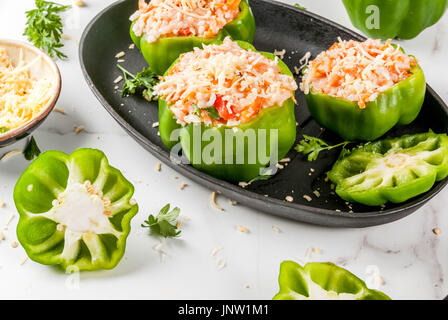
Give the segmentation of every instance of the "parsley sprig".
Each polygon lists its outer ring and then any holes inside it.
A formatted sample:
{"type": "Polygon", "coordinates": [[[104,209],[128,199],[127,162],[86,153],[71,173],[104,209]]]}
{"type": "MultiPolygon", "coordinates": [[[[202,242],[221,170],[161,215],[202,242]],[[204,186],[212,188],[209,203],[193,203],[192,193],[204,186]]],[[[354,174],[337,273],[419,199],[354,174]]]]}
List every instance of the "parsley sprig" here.
{"type": "Polygon", "coordinates": [[[335,145],[329,145],[324,141],[318,138],[306,135],[303,135],[304,139],[300,141],[298,145],[294,149],[300,153],[305,154],[303,155],[308,155],[308,161],[313,161],[317,159],[320,152],[326,150],[330,150],[335,148],[342,147],[345,151],[345,147],[352,142],[348,141],[343,142],[335,145]]]}
{"type": "Polygon", "coordinates": [[[153,72],[149,69],[143,68],[143,70],[135,75],[131,73],[120,65],[116,66],[123,72],[124,82],[122,90],[122,98],[131,94],[135,94],[138,88],[143,88],[142,95],[145,99],[149,101],[153,100],[157,97],[153,93],[153,88],[159,81],[158,75],[153,72]]]}
{"type": "Polygon", "coordinates": [[[221,118],[217,109],[215,108],[217,107],[208,107],[204,109],[208,112],[208,115],[212,118],[217,119],[215,120],[220,120],[221,118]]]}
{"type": "Polygon", "coordinates": [[[217,120],[220,120],[221,118],[218,111],[214,106],[200,109],[196,104],[193,104],[193,110],[192,114],[196,115],[201,118],[202,118],[201,110],[205,110],[211,118],[213,118],[217,120]]]}
{"type": "Polygon", "coordinates": [[[23,34],[31,42],[36,46],[44,50],[52,57],[62,59],[67,58],[67,56],[59,50],[64,45],[60,42],[63,29],[62,20],[59,14],[72,6],[68,5],[62,5],[49,1],[35,0],[36,9],[30,10],[25,12],[27,19],[26,28],[23,34]]]}
{"type": "Polygon", "coordinates": [[[178,236],[181,232],[177,226],[177,220],[180,213],[180,208],[176,207],[170,211],[170,204],[167,204],[162,208],[157,216],[149,215],[148,219],[141,226],[145,228],[149,228],[152,234],[160,235],[166,237],[174,237],[178,236]]]}

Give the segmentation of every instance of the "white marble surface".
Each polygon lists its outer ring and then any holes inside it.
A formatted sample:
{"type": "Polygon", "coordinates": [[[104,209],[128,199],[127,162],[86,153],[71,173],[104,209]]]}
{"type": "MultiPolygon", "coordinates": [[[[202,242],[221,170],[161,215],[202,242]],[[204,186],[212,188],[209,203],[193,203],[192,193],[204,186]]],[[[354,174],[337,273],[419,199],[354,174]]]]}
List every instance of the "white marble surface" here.
{"type": "MultiPolygon", "coordinates": [[[[17,214],[5,232],[6,240],[0,242],[0,299],[17,298],[88,298],[111,299],[115,298],[188,299],[270,299],[277,291],[277,278],[280,261],[287,259],[302,261],[331,261],[343,266],[396,299],[438,299],[448,295],[448,286],[445,278],[448,272],[448,217],[446,213],[448,189],[446,189],[421,210],[406,218],[387,225],[363,229],[333,229],[309,225],[278,218],[241,206],[231,206],[223,196],[216,200],[226,209],[222,213],[210,205],[210,191],[182,177],[175,179],[177,173],[163,165],[160,173],[154,170],[157,160],[130,138],[106,112],[87,87],[80,70],[77,53],[77,43],[83,29],[90,19],[111,1],[85,0],[86,6],[69,15],[65,30],[74,40],[66,40],[64,50],[69,56],[68,60],[58,62],[63,78],[63,90],[57,106],[66,110],[66,116],[54,112],[34,134],[42,150],[55,149],[70,152],[79,147],[90,147],[103,149],[112,164],[125,172],[126,177],[135,183],[136,191],[135,195],[141,210],[133,220],[125,257],[115,270],[85,273],[69,276],[56,269],[28,261],[20,265],[25,253],[22,247],[11,249],[10,242],[16,240],[15,229],[18,219],[17,214]],[[167,254],[162,257],[153,249],[160,241],[146,234],[140,225],[149,213],[154,213],[168,202],[181,208],[182,214],[191,218],[183,226],[182,236],[178,239],[168,239],[162,246],[167,254]],[[228,263],[220,272],[211,251],[221,244],[224,249],[217,255],[228,263]],[[245,225],[250,231],[247,235],[236,231],[236,225],[245,225]],[[86,130],[77,135],[73,131],[73,126],[83,124],[86,130]],[[381,286],[372,275],[378,271],[385,282],[381,286]],[[322,251],[307,257],[307,251],[315,246],[322,251]],[[443,233],[437,237],[431,230],[438,226],[443,233]],[[189,185],[183,191],[177,187],[183,181],[189,185]],[[282,232],[274,232],[272,226],[277,226],[282,232]]],[[[409,52],[419,57],[429,84],[448,102],[448,89],[446,77],[448,69],[448,14],[437,25],[427,30],[416,39],[402,43],[409,52]]],[[[0,0],[0,38],[22,39],[25,20],[24,11],[33,7],[33,0],[0,0]]],[[[6,202],[6,208],[0,208],[0,227],[5,224],[11,213],[16,213],[12,198],[13,185],[28,164],[20,155],[8,161],[0,163],[0,198],[6,202]]],[[[330,0],[300,0],[301,4],[310,10],[346,26],[351,26],[340,1],[330,0]]],[[[23,142],[0,150],[2,154],[9,150],[22,147],[23,142]]]]}

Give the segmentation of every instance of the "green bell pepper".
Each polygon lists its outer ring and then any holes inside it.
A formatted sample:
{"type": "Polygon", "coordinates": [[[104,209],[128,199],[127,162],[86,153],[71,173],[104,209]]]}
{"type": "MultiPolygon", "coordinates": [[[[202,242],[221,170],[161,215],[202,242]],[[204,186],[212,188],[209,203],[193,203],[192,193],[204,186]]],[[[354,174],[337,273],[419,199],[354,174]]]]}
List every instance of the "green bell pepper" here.
{"type": "Polygon", "coordinates": [[[442,16],[447,8],[448,0],[342,0],[354,26],[370,37],[375,38],[388,39],[395,38],[410,39],[414,38],[418,35],[425,29],[435,24],[442,16]]]}
{"type": "Polygon", "coordinates": [[[391,300],[388,296],[383,293],[376,290],[368,289],[364,281],[363,281],[350,272],[331,263],[308,263],[303,267],[292,261],[283,261],[280,266],[279,283],[280,291],[274,296],[273,300],[350,300],[391,300]]]}
{"type": "Polygon", "coordinates": [[[306,99],[308,107],[312,116],[320,125],[333,131],[340,135],[343,139],[351,141],[358,140],[364,140],[369,141],[374,140],[380,137],[396,125],[405,125],[410,123],[415,120],[419,113],[423,104],[426,90],[425,78],[423,72],[419,66],[415,65],[410,70],[412,75],[380,94],[376,100],[367,103],[364,109],[359,108],[358,103],[320,93],[315,91],[311,88],[310,92],[306,95],[306,99]]]}
{"type": "Polygon", "coordinates": [[[134,189],[133,185],[125,179],[120,171],[109,165],[104,153],[95,149],[79,149],[68,155],[59,151],[48,151],[41,154],[24,172],[16,183],[14,191],[14,201],[20,216],[17,228],[18,239],[30,259],[45,265],[58,265],[67,270],[83,270],[112,269],[119,263],[125,251],[126,239],[130,231],[130,221],[137,212],[139,207],[131,199],[134,189]]]}
{"type": "Polygon", "coordinates": [[[366,144],[354,149],[350,152],[342,154],[340,158],[334,165],[328,176],[336,186],[336,193],[344,200],[357,202],[371,206],[382,205],[389,201],[395,203],[400,203],[430,190],[436,181],[442,180],[448,176],[448,138],[446,134],[436,134],[431,132],[413,135],[407,135],[397,138],[390,138],[366,144]]]}
{"type": "Polygon", "coordinates": [[[249,5],[248,0],[241,0],[240,7],[240,13],[237,18],[223,27],[223,28],[216,36],[207,38],[202,37],[188,36],[181,37],[179,36],[163,37],[154,42],[150,43],[146,41],[144,36],[137,37],[132,30],[133,24],[130,29],[130,35],[133,41],[141,51],[151,70],[159,75],[163,74],[178,57],[183,53],[192,51],[194,47],[202,47],[202,44],[210,44],[229,36],[234,40],[239,40],[252,42],[255,35],[255,20],[249,5]]]}
{"type": "MultiPolygon", "coordinates": [[[[296,137],[296,124],[294,110],[295,104],[291,98],[285,101],[282,106],[274,106],[263,109],[252,119],[248,122],[235,127],[224,126],[219,127],[207,126],[203,124],[189,124],[183,127],[177,123],[176,119],[167,102],[159,97],[159,126],[160,136],[164,144],[171,149],[180,141],[183,152],[193,166],[199,170],[218,178],[234,182],[248,181],[260,175],[262,170],[270,163],[284,157],[292,147],[296,137]],[[254,154],[252,148],[255,144],[257,152],[265,147],[264,154],[261,158],[259,152],[254,154]],[[210,153],[213,163],[201,157],[210,153]],[[276,149],[278,159],[270,159],[276,149]],[[249,138],[254,131],[254,139],[251,143],[249,138]],[[231,141],[228,147],[223,141],[231,141]],[[178,135],[172,135],[177,131],[178,135]]],[[[278,66],[281,73],[293,76],[291,72],[284,62],[278,59],[278,66]]],[[[237,41],[240,47],[246,50],[257,51],[251,44],[241,41],[237,41]]],[[[259,52],[270,60],[275,60],[275,55],[267,52],[259,52]]]]}

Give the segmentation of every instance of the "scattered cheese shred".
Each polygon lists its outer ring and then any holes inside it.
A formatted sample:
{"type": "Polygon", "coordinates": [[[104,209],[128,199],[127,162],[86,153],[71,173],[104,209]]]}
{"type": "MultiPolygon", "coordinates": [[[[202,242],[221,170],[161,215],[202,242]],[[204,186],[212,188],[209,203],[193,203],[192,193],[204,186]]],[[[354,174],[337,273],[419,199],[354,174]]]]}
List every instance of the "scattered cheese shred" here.
{"type": "Polygon", "coordinates": [[[4,154],[0,159],[0,161],[5,161],[7,160],[15,155],[16,155],[22,152],[22,150],[20,149],[17,149],[10,151],[4,154]]]}
{"type": "Polygon", "coordinates": [[[20,265],[24,265],[28,259],[28,256],[24,256],[20,262],[19,263],[20,265]]]}
{"type": "Polygon", "coordinates": [[[224,209],[216,203],[216,198],[217,192],[212,192],[211,195],[211,204],[216,208],[221,211],[225,210],[224,209]]]}
{"type": "Polygon", "coordinates": [[[57,107],[56,106],[53,110],[56,112],[60,113],[65,115],[66,114],[64,109],[57,107]]]}
{"type": "Polygon", "coordinates": [[[83,125],[78,125],[80,126],[76,126],[74,131],[75,131],[76,134],[78,134],[85,129],[83,125]]]}
{"type": "Polygon", "coordinates": [[[125,57],[125,52],[123,51],[120,52],[115,55],[115,59],[116,57],[118,59],[123,57],[124,55],[125,57]]]}
{"type": "Polygon", "coordinates": [[[215,256],[217,253],[223,249],[223,246],[217,246],[219,247],[215,247],[212,251],[211,256],[215,256]]]}
{"type": "Polygon", "coordinates": [[[5,227],[8,227],[11,222],[14,218],[15,217],[14,213],[11,213],[7,221],[6,222],[5,227]]]}

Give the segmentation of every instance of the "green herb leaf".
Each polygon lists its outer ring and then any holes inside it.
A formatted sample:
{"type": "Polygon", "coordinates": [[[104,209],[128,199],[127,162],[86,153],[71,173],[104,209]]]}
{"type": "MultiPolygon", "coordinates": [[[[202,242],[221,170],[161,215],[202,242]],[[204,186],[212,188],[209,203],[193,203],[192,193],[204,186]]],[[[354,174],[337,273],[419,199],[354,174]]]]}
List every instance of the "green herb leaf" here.
{"type": "Polygon", "coordinates": [[[142,95],[145,99],[149,101],[154,100],[155,96],[153,93],[153,88],[159,81],[158,75],[157,75],[149,69],[143,68],[143,70],[135,75],[134,75],[125,69],[120,65],[116,66],[123,72],[124,82],[122,90],[122,98],[131,94],[135,94],[138,88],[143,88],[142,95]]]}
{"type": "Polygon", "coordinates": [[[220,120],[221,117],[220,116],[218,110],[214,107],[209,107],[204,109],[208,112],[208,115],[212,118],[219,120],[220,120]]]}
{"type": "Polygon", "coordinates": [[[321,139],[307,135],[303,135],[304,139],[301,141],[299,143],[294,149],[300,153],[305,154],[303,155],[308,155],[308,161],[313,161],[317,159],[320,152],[326,150],[330,150],[334,148],[340,147],[342,146],[344,151],[346,145],[351,143],[353,143],[349,141],[345,141],[339,144],[335,145],[329,145],[321,139]]]}
{"type": "Polygon", "coordinates": [[[296,4],[295,2],[294,7],[296,7],[303,10],[308,10],[306,8],[297,3],[296,4]]]}
{"type": "Polygon", "coordinates": [[[23,34],[31,42],[36,46],[44,50],[52,57],[62,59],[67,58],[67,56],[58,49],[64,46],[60,41],[61,39],[63,29],[62,24],[62,20],[58,13],[65,11],[72,6],[68,5],[62,5],[49,1],[35,0],[36,9],[30,10],[25,12],[27,19],[26,28],[23,34]]]}
{"type": "Polygon", "coordinates": [[[6,127],[0,127],[0,134],[8,132],[10,129],[6,127]]]}
{"type": "Polygon", "coordinates": [[[248,180],[248,184],[250,184],[256,181],[262,181],[270,179],[272,176],[272,170],[270,169],[266,170],[265,171],[262,175],[260,175],[254,178],[249,181],[248,180]]]}
{"type": "Polygon", "coordinates": [[[196,115],[201,118],[202,118],[202,116],[200,112],[200,108],[195,104],[193,104],[193,110],[192,114],[196,115]]]}
{"type": "Polygon", "coordinates": [[[176,207],[171,211],[169,211],[170,207],[170,204],[168,204],[162,208],[157,216],[149,215],[148,220],[144,221],[145,224],[140,225],[145,228],[150,228],[150,232],[153,234],[160,235],[166,237],[174,237],[178,236],[181,232],[180,230],[177,230],[177,220],[180,213],[180,208],[176,207]]]}
{"type": "Polygon", "coordinates": [[[39,156],[41,152],[34,138],[35,137],[31,137],[28,143],[23,152],[25,159],[29,161],[33,160],[35,156],[36,157],[39,156]]]}

